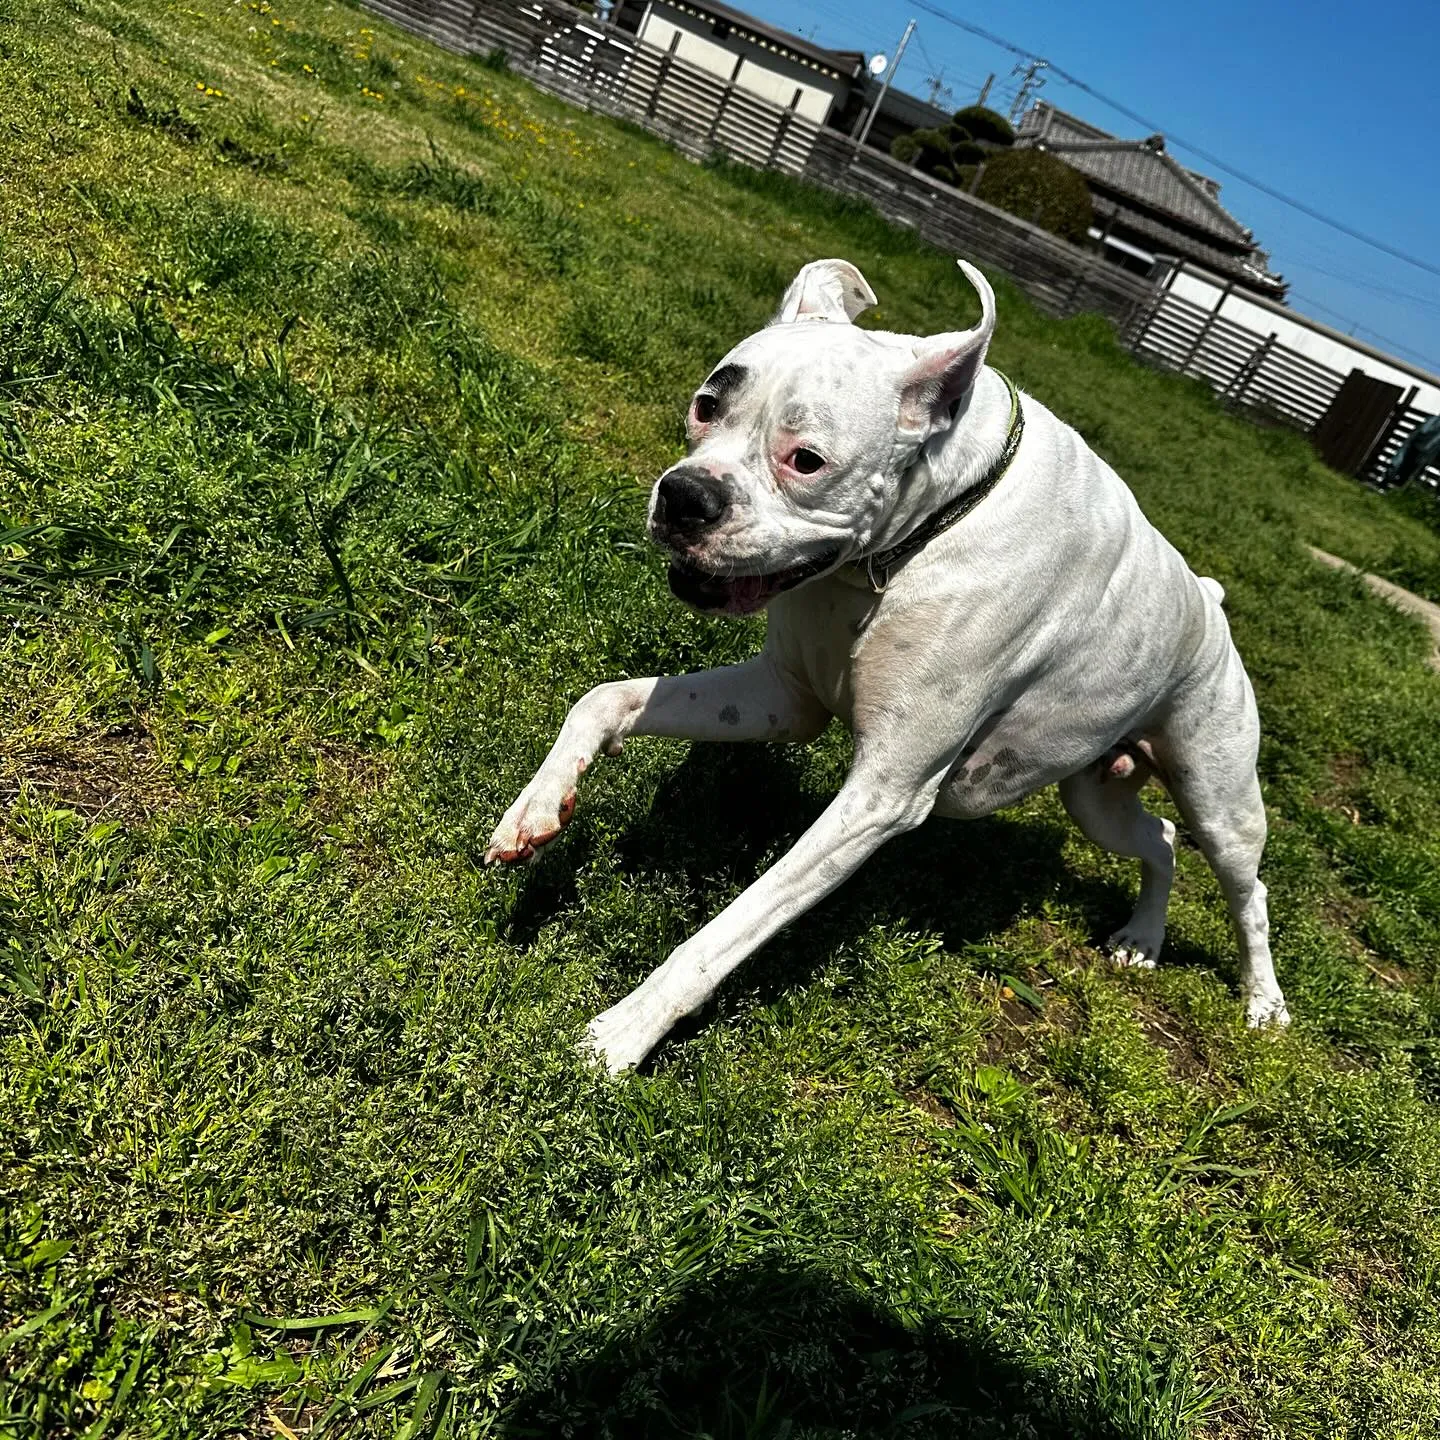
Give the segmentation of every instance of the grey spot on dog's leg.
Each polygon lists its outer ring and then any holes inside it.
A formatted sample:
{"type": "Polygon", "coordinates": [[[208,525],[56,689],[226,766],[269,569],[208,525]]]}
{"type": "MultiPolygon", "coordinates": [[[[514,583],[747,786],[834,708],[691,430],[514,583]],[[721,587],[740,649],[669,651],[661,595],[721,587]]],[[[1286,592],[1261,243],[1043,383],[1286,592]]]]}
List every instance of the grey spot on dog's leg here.
{"type": "Polygon", "coordinates": [[[772,730],[778,727],[778,715],[771,713],[767,715],[768,724],[772,730]]]}
{"type": "Polygon", "coordinates": [[[694,689],[689,692],[689,698],[692,702],[697,699],[697,693],[694,689]]]}
{"type": "Polygon", "coordinates": [[[724,707],[719,711],[718,717],[722,722],[733,726],[740,722],[740,713],[737,707],[732,704],[724,707]]]}
{"type": "Polygon", "coordinates": [[[978,766],[967,775],[967,783],[974,785],[983,781],[993,767],[993,763],[988,762],[978,766]]]}

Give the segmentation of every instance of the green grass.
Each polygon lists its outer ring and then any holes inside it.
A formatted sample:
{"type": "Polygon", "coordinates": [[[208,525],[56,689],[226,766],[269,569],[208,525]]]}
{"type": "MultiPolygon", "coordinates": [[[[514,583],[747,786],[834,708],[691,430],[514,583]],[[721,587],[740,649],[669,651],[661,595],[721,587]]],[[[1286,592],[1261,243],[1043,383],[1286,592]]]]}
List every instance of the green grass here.
{"type": "Polygon", "coordinates": [[[1283,1037],[1243,1030],[1223,903],[1196,853],[1182,850],[1168,960],[1154,975],[1111,972],[1092,945],[1125,915],[1137,876],[1082,841],[1048,793],[983,824],[924,826],[742,970],[714,1010],[623,1084],[604,1081],[575,1054],[579,1031],[794,841],[845,772],[843,733],[801,750],[638,743],[588,777],[580,816],[544,865],[516,876],[482,870],[483,843],[577,696],[600,678],[698,667],[753,652],[761,625],[711,622],[677,608],[641,532],[647,484],[679,451],[683,400],[714,359],[766,316],[801,262],[834,253],[856,260],[882,297],[877,324],[923,332],[970,323],[975,303],[952,261],[855,206],[766,175],[689,163],[636,130],[573,113],[500,69],[443,56],[342,5],[10,0],[0,20],[0,794],[0,1436],[344,1435],[1426,1437],[1440,1433],[1440,1110],[1440,688],[1418,628],[1304,556],[1305,540],[1440,596],[1440,542],[1427,517],[1325,471],[1300,440],[1228,419],[1201,387],[1138,368],[1097,320],[1046,321],[1003,283],[996,362],[1088,436],[1200,572],[1219,577],[1262,705],[1276,960],[1297,1024],[1283,1037]]]}

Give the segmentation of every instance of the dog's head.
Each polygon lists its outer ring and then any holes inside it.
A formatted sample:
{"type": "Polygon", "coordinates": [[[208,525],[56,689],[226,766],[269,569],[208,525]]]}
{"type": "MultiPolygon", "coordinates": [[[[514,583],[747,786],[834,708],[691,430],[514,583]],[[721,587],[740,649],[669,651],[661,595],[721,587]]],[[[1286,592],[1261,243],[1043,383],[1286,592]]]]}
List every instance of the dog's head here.
{"type": "Polygon", "coordinates": [[[758,612],[776,595],[864,553],[896,504],[905,472],[928,439],[950,427],[956,409],[981,370],[995,323],[994,293],[978,269],[958,262],[982,299],[982,318],[973,330],[921,339],[863,330],[851,321],[877,300],[858,268],[836,258],[810,263],[795,276],[772,323],[731,350],[694,395],[687,417],[688,456],[660,477],[651,495],[650,536],[671,552],[670,586],[678,597],[699,609],[739,614],[758,612]]]}

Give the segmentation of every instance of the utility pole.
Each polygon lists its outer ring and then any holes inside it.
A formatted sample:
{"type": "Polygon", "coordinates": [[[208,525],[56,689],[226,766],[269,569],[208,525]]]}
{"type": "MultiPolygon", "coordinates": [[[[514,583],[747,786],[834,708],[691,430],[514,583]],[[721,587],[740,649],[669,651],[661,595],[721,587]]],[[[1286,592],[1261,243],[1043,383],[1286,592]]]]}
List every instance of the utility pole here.
{"type": "Polygon", "coordinates": [[[996,77],[993,71],[987,78],[980,92],[977,102],[977,106],[984,107],[996,77]]]}
{"type": "Polygon", "coordinates": [[[1032,95],[1040,90],[1045,82],[1042,72],[1049,68],[1049,62],[1042,59],[1033,59],[1027,67],[1017,64],[1012,71],[1012,75],[1022,75],[1022,79],[1009,114],[1010,124],[1015,125],[1023,114],[1032,95]]]}
{"type": "Polygon", "coordinates": [[[898,47],[892,64],[887,67],[880,92],[868,115],[856,141],[855,148],[857,153],[862,148],[890,85],[892,77],[898,69],[906,47],[916,27],[916,21],[912,18],[908,23],[898,47]]]}
{"type": "Polygon", "coordinates": [[[943,83],[944,69],[936,74],[927,77],[927,84],[929,88],[928,101],[932,106],[937,106],[942,95],[948,99],[953,99],[953,91],[943,83]]]}

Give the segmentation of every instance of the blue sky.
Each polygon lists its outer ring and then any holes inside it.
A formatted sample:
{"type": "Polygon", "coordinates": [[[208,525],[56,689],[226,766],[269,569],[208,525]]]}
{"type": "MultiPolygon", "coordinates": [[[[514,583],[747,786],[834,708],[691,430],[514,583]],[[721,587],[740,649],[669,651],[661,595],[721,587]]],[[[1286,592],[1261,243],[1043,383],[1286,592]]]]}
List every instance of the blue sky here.
{"type": "MultiPolygon", "coordinates": [[[[1401,250],[1440,266],[1440,3],[1432,0],[1369,7],[1329,0],[1211,0],[1207,5],[1080,3],[1075,0],[931,0],[939,8],[1032,51],[1160,125],[1177,160],[1222,181],[1222,200],[1270,252],[1273,266],[1290,281],[1293,307],[1440,374],[1440,279],[1337,233],[1205,164],[1176,141],[1181,136],[1267,184],[1401,250]]],[[[956,108],[975,99],[988,73],[997,74],[991,103],[1005,112],[1014,93],[1016,57],[900,0],[734,0],[753,14],[829,46],[892,54],[909,17],[919,22],[895,82],[913,93],[928,95],[928,77],[939,73],[953,94],[939,103],[956,108]]],[[[1071,85],[1052,78],[1041,93],[1047,100],[1119,135],[1139,137],[1145,130],[1071,85]]]]}

